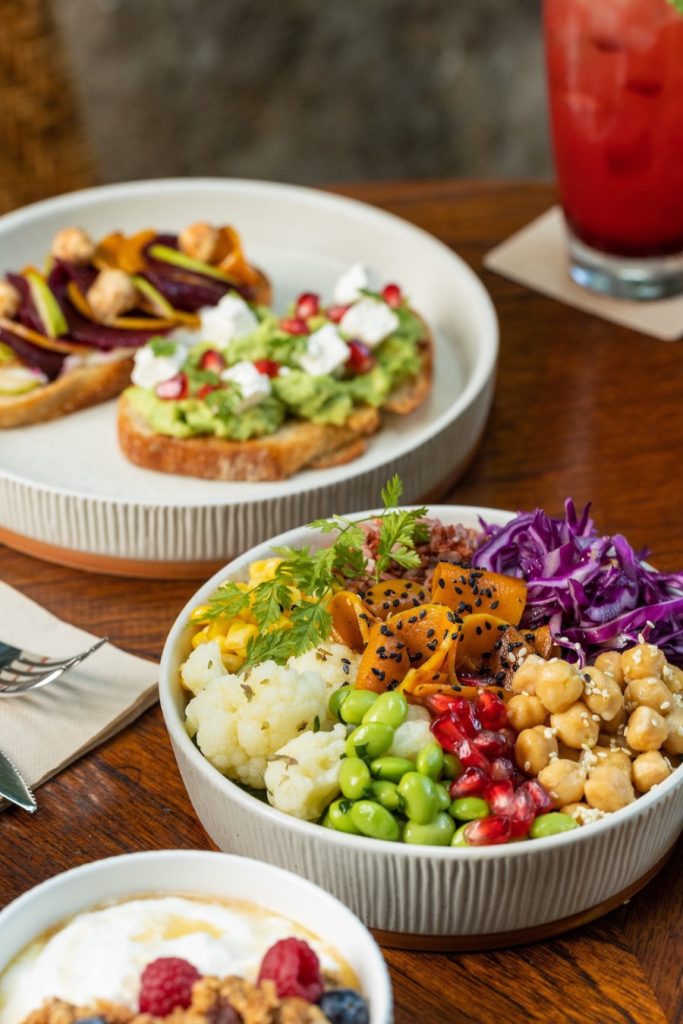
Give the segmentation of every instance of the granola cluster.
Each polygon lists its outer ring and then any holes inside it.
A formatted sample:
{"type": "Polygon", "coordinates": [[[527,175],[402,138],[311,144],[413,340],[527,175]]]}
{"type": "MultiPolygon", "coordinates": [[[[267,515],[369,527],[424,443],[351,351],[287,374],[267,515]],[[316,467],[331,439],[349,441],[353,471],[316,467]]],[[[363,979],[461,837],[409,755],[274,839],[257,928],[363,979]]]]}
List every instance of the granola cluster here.
{"type": "Polygon", "coordinates": [[[178,1008],[165,1018],[143,1013],[136,1013],[121,1005],[99,1000],[86,1008],[56,999],[47,1000],[41,1008],[28,1015],[21,1024],[109,1024],[329,1024],[329,1020],[316,1005],[296,997],[278,998],[274,983],[268,979],[255,986],[241,977],[231,976],[225,978],[205,977],[195,983],[192,990],[192,1003],[185,1009],[178,1008]]]}

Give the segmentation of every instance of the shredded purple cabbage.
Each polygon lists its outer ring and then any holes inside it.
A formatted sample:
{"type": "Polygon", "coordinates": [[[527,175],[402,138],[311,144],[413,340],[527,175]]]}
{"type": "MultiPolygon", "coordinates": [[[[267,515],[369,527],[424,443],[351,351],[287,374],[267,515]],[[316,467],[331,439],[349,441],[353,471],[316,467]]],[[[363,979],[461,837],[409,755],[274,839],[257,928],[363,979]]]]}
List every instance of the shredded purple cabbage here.
{"type": "Polygon", "coordinates": [[[683,667],[683,572],[669,574],[656,571],[643,563],[648,551],[635,552],[622,535],[599,536],[589,515],[590,504],[578,516],[572,500],[565,502],[565,518],[552,518],[540,509],[527,513],[519,513],[503,528],[481,521],[486,538],[472,560],[477,567],[525,579],[528,585],[527,601],[522,624],[530,629],[547,624],[555,641],[582,663],[592,662],[600,651],[610,649],[621,650],[642,638],[660,647],[670,662],[683,667]]]}

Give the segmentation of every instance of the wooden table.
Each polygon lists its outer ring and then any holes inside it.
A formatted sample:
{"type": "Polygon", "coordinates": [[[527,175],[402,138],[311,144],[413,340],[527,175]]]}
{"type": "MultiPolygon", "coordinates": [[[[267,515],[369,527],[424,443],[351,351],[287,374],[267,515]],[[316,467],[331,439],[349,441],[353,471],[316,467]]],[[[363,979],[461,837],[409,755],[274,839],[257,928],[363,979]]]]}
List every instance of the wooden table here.
{"type": "MultiPolygon", "coordinates": [[[[556,514],[569,494],[580,504],[592,500],[595,520],[606,531],[624,533],[636,547],[648,545],[659,568],[683,567],[680,473],[683,463],[680,346],[655,341],[566,307],[482,270],[482,257],[491,247],[551,205],[551,189],[542,185],[436,181],[432,183],[359,185],[339,190],[387,209],[423,227],[453,247],[480,273],[494,300],[501,323],[501,354],[497,393],[488,429],[474,464],[445,500],[515,509],[539,505],[556,514]]],[[[683,881],[675,853],[655,881],[625,906],[563,938],[502,952],[449,955],[386,951],[394,984],[397,1024],[495,1024],[532,1021],[658,1024],[683,1020],[681,973],[683,881]]],[[[195,817],[178,774],[158,707],[39,790],[40,811],[34,818],[13,808],[0,817],[0,900],[2,904],[56,872],[102,856],[151,848],[212,846],[195,817]]],[[[133,652],[158,658],[169,626],[197,584],[183,581],[139,584],[62,569],[0,547],[0,571],[4,579],[58,615],[133,652]]]]}

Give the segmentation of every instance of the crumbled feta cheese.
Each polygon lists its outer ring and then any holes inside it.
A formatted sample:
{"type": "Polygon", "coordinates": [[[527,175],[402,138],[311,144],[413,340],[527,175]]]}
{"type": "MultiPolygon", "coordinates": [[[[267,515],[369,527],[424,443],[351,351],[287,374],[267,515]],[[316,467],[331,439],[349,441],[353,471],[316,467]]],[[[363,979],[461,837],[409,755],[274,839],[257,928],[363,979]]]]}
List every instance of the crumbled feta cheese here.
{"type": "Polygon", "coordinates": [[[339,278],[334,287],[333,294],[336,304],[344,305],[354,302],[361,296],[362,290],[370,288],[370,274],[368,268],[360,263],[354,263],[339,278]]]}
{"type": "Polygon", "coordinates": [[[347,362],[350,354],[350,349],[333,324],[326,324],[308,337],[306,352],[298,358],[302,369],[313,376],[322,376],[330,373],[347,362]]]}
{"type": "Polygon", "coordinates": [[[245,301],[238,294],[228,293],[214,307],[205,307],[200,310],[200,335],[202,339],[224,348],[233,340],[247,335],[253,332],[258,326],[258,320],[245,301]]]}
{"type": "Polygon", "coordinates": [[[156,355],[150,345],[143,346],[136,351],[134,359],[134,366],[131,376],[132,384],[142,388],[153,389],[158,385],[176,376],[183,364],[187,354],[184,346],[176,343],[173,352],[162,355],[156,355]]]}
{"type": "Polygon", "coordinates": [[[371,347],[376,346],[399,327],[399,317],[385,302],[369,297],[360,300],[350,307],[344,315],[340,323],[340,331],[348,337],[358,339],[371,347]]]}
{"type": "Polygon", "coordinates": [[[242,399],[235,411],[241,413],[258,404],[271,393],[271,384],[268,375],[260,372],[252,362],[246,361],[240,361],[222,372],[221,377],[223,381],[237,384],[240,389],[242,399]]]}

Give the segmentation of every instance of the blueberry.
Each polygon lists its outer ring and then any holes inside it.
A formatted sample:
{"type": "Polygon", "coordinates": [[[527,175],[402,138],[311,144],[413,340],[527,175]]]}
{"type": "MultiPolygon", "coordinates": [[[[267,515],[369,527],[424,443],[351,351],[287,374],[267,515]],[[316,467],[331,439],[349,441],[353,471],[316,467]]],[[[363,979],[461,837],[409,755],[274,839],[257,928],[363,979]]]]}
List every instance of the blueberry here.
{"type": "Polygon", "coordinates": [[[320,998],[318,1004],[321,1010],[332,1024],[369,1024],[369,1014],[366,1002],[359,993],[351,989],[327,990],[320,998]]]}

